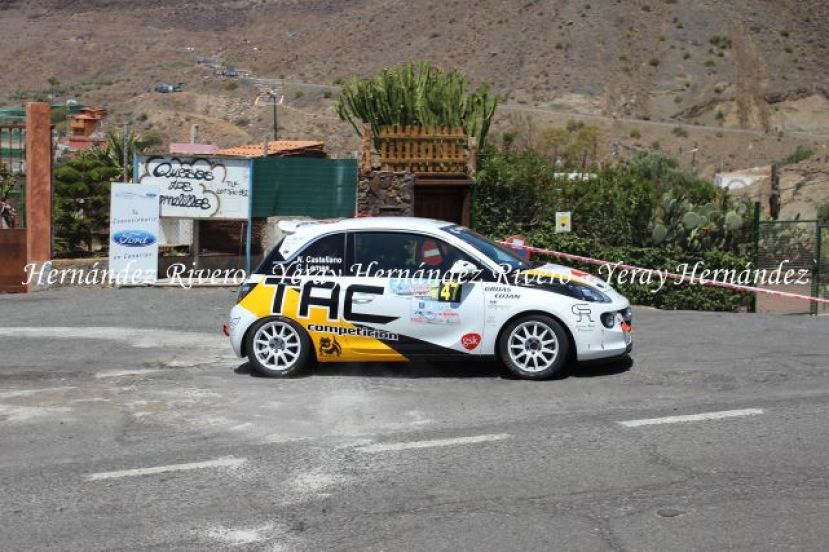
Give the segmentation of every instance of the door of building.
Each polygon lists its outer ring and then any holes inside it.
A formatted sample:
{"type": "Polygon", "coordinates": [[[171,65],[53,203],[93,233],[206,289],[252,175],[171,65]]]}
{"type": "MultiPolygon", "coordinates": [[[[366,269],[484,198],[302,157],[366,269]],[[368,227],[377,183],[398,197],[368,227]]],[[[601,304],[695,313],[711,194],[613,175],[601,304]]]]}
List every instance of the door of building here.
{"type": "Polygon", "coordinates": [[[468,185],[460,185],[456,184],[446,185],[416,182],[414,196],[414,212],[417,217],[429,218],[462,224],[468,224],[469,214],[469,207],[467,199],[470,189],[468,185]]]}

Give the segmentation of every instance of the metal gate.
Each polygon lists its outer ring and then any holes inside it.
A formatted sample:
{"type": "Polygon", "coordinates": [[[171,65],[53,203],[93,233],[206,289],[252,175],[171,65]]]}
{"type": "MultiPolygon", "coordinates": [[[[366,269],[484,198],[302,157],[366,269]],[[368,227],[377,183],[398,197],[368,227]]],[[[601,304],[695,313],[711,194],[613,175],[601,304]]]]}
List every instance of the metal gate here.
{"type": "Polygon", "coordinates": [[[2,125],[0,129],[0,202],[5,203],[2,207],[4,215],[4,220],[0,220],[0,228],[10,227],[21,228],[25,227],[25,125],[2,125]]]}
{"type": "Polygon", "coordinates": [[[22,281],[27,257],[27,236],[25,228],[25,125],[0,125],[0,293],[11,292],[23,292],[26,288],[22,281]]]}
{"type": "MultiPolygon", "coordinates": [[[[821,264],[829,271],[829,264],[820,262],[822,234],[822,230],[817,220],[774,220],[757,222],[756,249],[756,266],[759,278],[755,285],[763,288],[815,297],[825,291],[821,274],[821,264]]],[[[756,304],[756,312],[796,314],[818,314],[817,302],[758,294],[756,304]]]]}

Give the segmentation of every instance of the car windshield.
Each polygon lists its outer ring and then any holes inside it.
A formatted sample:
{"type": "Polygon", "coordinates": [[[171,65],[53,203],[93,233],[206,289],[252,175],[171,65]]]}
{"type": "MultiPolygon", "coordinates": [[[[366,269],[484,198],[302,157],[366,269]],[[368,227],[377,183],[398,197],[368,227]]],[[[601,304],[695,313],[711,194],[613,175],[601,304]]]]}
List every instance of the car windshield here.
{"type": "Polygon", "coordinates": [[[530,268],[530,264],[520,258],[513,252],[507,248],[490,240],[471,230],[462,226],[457,225],[453,225],[442,228],[446,231],[456,236],[472,246],[488,258],[500,266],[507,265],[513,270],[530,268]]]}

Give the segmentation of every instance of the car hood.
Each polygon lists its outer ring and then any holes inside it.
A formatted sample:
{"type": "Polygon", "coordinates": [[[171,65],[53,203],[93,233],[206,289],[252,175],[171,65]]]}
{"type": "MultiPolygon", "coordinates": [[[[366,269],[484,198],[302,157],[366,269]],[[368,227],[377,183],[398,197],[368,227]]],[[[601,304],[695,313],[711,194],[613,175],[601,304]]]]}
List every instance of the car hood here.
{"type": "Polygon", "coordinates": [[[589,273],[565,266],[553,263],[546,263],[546,264],[523,271],[520,273],[529,277],[534,276],[543,278],[558,279],[584,284],[594,287],[601,291],[612,291],[613,289],[607,282],[589,273]]]}

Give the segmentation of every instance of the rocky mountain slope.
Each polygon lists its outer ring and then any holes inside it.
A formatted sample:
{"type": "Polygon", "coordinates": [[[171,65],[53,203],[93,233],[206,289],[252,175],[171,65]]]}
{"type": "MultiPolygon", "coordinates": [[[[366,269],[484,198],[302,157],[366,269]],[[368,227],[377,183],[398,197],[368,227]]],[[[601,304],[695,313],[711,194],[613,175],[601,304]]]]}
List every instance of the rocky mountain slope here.
{"type": "MultiPolygon", "coordinates": [[[[761,161],[753,152],[769,149],[767,156],[783,155],[801,140],[820,148],[829,132],[829,5],[823,0],[484,0],[472,2],[456,0],[241,0],[222,1],[192,0],[0,0],[0,31],[2,35],[0,97],[9,103],[50,92],[106,104],[125,120],[138,121],[176,139],[186,138],[188,123],[199,122],[208,136],[229,144],[259,139],[268,128],[269,112],[252,107],[253,86],[224,82],[193,62],[196,55],[207,55],[264,76],[327,85],[355,74],[364,74],[411,59],[425,59],[465,71],[474,82],[489,82],[512,109],[501,109],[496,128],[551,125],[576,114],[605,117],[609,147],[652,147],[654,142],[687,152],[704,141],[721,140],[714,132],[671,133],[671,125],[704,125],[722,129],[723,140],[714,153],[700,152],[698,158],[710,166],[761,161]],[[162,96],[150,91],[157,81],[186,82],[185,94],[162,96]],[[633,133],[633,127],[614,118],[667,122],[666,129],[645,126],[633,133]],[[759,134],[738,135],[730,129],[752,129],[759,134]],[[544,112],[521,111],[522,107],[542,108],[544,112]],[[54,76],[60,85],[46,84],[54,76]]],[[[357,146],[348,128],[337,122],[329,107],[336,89],[291,85],[281,123],[288,133],[321,136],[344,152],[357,146]]]]}

